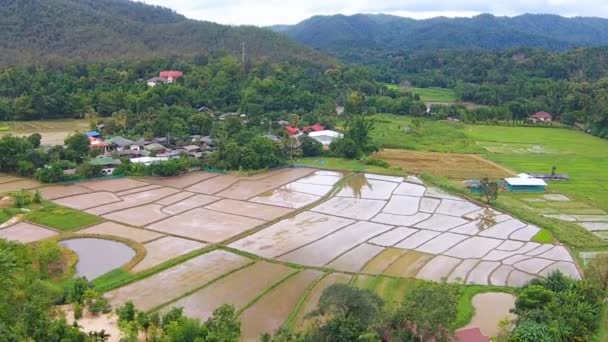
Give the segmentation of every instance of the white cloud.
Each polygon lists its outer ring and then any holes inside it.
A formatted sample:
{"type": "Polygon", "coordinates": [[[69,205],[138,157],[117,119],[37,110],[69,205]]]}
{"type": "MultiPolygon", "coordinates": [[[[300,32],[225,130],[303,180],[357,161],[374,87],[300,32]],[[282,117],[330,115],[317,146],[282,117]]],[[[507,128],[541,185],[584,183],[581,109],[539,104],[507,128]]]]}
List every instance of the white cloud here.
{"type": "Polygon", "coordinates": [[[314,15],[319,15],[367,13],[383,13],[410,17],[419,19],[439,16],[456,17],[471,16],[481,13],[488,13],[511,16],[526,13],[550,13],[568,16],[593,16],[608,17],[608,2],[602,0],[529,0],[422,0],[238,0],[143,0],[143,2],[168,7],[190,18],[234,25],[253,25],[294,24],[314,15]]]}

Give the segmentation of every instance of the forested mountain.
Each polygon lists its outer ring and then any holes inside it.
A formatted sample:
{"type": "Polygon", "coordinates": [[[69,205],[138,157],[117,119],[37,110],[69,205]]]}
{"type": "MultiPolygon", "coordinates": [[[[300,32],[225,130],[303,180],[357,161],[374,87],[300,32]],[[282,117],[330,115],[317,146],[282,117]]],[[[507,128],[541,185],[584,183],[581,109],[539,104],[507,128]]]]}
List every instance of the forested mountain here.
{"type": "Polygon", "coordinates": [[[453,49],[485,49],[496,50],[517,47],[532,47],[553,50],[565,50],[573,47],[603,45],[608,44],[608,20],[599,18],[567,18],[554,15],[537,15],[527,14],[514,17],[501,17],[485,14],[469,18],[449,18],[441,17],[424,20],[419,20],[387,15],[358,14],[351,16],[338,15],[328,16],[316,16],[292,26],[278,26],[272,27],[275,31],[284,33],[302,43],[350,61],[366,62],[372,56],[400,52],[412,52],[422,50],[453,49]]]}
{"type": "Polygon", "coordinates": [[[280,35],[265,29],[247,26],[235,27],[200,21],[190,20],[168,9],[125,0],[0,0],[0,66],[39,63],[63,63],[67,61],[90,62],[137,59],[149,59],[157,57],[199,57],[218,52],[226,52],[240,56],[243,41],[246,45],[246,54],[248,61],[270,60],[281,61],[288,59],[328,63],[329,59],[280,35]]]}

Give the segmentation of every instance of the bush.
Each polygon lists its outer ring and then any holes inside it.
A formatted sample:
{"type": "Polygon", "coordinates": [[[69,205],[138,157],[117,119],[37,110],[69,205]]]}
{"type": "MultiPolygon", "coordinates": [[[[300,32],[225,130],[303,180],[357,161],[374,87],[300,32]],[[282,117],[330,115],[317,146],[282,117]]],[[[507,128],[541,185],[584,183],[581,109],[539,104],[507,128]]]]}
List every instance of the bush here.
{"type": "Polygon", "coordinates": [[[74,319],[77,320],[81,319],[83,315],[83,308],[82,304],[78,303],[75,303],[74,306],[74,319]]]}
{"type": "Polygon", "coordinates": [[[35,174],[35,178],[39,181],[45,183],[55,183],[61,181],[63,177],[63,170],[58,164],[54,163],[42,168],[38,170],[35,174]]]}
{"type": "Polygon", "coordinates": [[[300,138],[300,142],[303,156],[306,157],[314,157],[322,155],[323,151],[323,145],[318,141],[307,136],[305,136],[300,138]]]}
{"type": "Polygon", "coordinates": [[[381,159],[373,158],[365,158],[361,160],[365,165],[376,166],[384,168],[388,168],[390,167],[389,163],[381,159]]]}
{"type": "Polygon", "coordinates": [[[178,158],[174,159],[171,159],[167,161],[160,163],[153,164],[148,167],[150,175],[159,176],[173,176],[181,174],[189,170],[191,165],[189,160],[186,158],[178,158]]]}
{"type": "Polygon", "coordinates": [[[17,173],[19,176],[26,177],[33,177],[36,172],[36,167],[32,162],[24,160],[20,160],[17,164],[17,173]]]}

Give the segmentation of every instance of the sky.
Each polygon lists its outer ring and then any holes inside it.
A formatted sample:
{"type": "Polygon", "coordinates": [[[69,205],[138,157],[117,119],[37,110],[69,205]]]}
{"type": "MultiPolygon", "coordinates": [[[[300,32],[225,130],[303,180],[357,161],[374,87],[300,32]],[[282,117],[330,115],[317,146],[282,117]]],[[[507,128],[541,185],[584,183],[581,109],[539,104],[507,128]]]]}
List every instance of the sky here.
{"type": "Polygon", "coordinates": [[[511,16],[527,13],[550,13],[569,17],[576,16],[589,16],[608,17],[608,1],[603,0],[447,0],[261,0],[140,0],[141,2],[168,7],[189,18],[203,20],[232,25],[252,25],[263,26],[279,24],[294,24],[315,15],[370,13],[383,13],[419,19],[441,16],[452,17],[469,17],[482,13],[511,16]]]}

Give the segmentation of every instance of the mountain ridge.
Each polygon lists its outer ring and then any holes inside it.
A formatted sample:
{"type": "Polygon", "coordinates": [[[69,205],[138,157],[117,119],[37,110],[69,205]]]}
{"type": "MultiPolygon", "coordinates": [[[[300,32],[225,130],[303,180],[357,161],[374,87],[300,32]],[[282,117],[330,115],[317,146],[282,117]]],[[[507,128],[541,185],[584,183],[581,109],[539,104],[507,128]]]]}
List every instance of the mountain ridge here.
{"type": "Polygon", "coordinates": [[[419,20],[384,14],[357,14],[349,16],[343,15],[315,16],[291,26],[285,25],[269,27],[277,32],[285,34],[299,42],[334,56],[344,56],[343,50],[381,50],[386,53],[395,52],[412,52],[420,50],[449,49],[475,49],[498,50],[519,47],[532,47],[558,51],[579,47],[608,45],[608,19],[589,17],[578,17],[568,18],[550,14],[525,14],[513,17],[502,17],[489,14],[483,14],[470,18],[451,18],[441,17],[419,20]]]}
{"type": "Polygon", "coordinates": [[[182,57],[189,57],[224,52],[240,56],[242,43],[246,42],[246,55],[249,60],[258,61],[262,60],[279,61],[289,59],[317,63],[334,63],[331,59],[267,29],[250,26],[229,26],[203,21],[192,20],[169,9],[126,0],[0,0],[0,15],[3,19],[0,23],[0,66],[20,64],[80,62],[102,62],[118,60],[182,57]]]}

